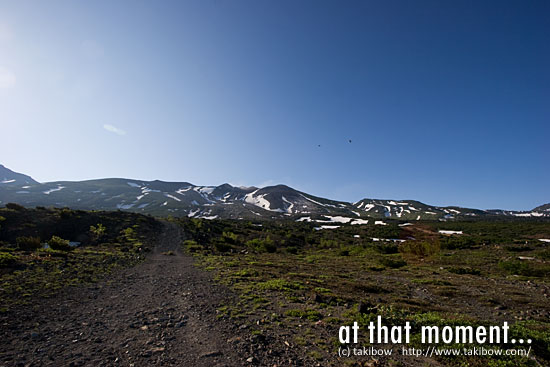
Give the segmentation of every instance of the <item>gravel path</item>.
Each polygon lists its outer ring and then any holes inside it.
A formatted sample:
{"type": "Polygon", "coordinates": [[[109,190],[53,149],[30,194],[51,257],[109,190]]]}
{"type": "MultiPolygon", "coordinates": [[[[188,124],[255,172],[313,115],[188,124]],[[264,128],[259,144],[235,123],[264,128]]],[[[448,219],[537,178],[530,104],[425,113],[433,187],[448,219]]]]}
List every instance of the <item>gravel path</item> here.
{"type": "MultiPolygon", "coordinates": [[[[68,289],[55,298],[38,300],[32,305],[8,312],[0,316],[0,366],[148,366],[152,365],[175,366],[232,366],[251,365],[248,343],[241,342],[245,336],[239,336],[239,329],[227,321],[216,318],[216,309],[223,301],[232,298],[231,292],[213,282],[208,273],[193,267],[193,259],[179,250],[183,234],[177,226],[167,223],[157,245],[144,263],[132,268],[121,271],[109,279],[86,287],[68,289]],[[165,251],[172,251],[174,255],[165,255],[165,251]]],[[[255,356],[253,364],[261,364],[255,356]]]]}

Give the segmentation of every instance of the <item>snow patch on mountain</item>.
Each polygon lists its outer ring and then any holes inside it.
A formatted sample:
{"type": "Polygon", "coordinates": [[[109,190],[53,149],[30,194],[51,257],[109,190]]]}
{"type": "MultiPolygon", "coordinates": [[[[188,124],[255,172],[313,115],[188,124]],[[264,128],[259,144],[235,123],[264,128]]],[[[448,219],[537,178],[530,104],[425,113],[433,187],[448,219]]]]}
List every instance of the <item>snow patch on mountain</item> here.
{"type": "Polygon", "coordinates": [[[369,211],[375,207],[375,205],[373,204],[369,204],[365,205],[365,206],[364,210],[368,212],[369,211]]]}
{"type": "Polygon", "coordinates": [[[64,186],[59,186],[56,188],[52,189],[42,192],[47,195],[48,195],[53,192],[59,191],[65,188],[64,186]]]}
{"type": "Polygon", "coordinates": [[[337,225],[323,225],[319,227],[315,227],[314,229],[316,230],[329,229],[336,229],[341,227],[337,225]]]}
{"type": "Polygon", "coordinates": [[[170,194],[166,193],[163,195],[165,196],[172,199],[177,201],[180,202],[181,202],[181,199],[178,198],[170,194]]]}
{"type": "Polygon", "coordinates": [[[324,204],[323,204],[312,199],[302,194],[300,194],[303,198],[318,205],[322,206],[324,207],[328,205],[324,204]]]}
{"type": "Polygon", "coordinates": [[[121,204],[117,204],[117,208],[119,209],[123,209],[128,210],[126,209],[131,209],[134,205],[133,203],[129,204],[119,203],[121,204]]]}
{"type": "Polygon", "coordinates": [[[437,232],[441,234],[452,235],[462,235],[463,233],[463,231],[444,230],[440,230],[437,232]]]}
{"type": "Polygon", "coordinates": [[[192,186],[190,186],[186,188],[183,188],[176,190],[176,193],[182,195],[184,195],[184,193],[192,189],[192,186]]]}
{"type": "Polygon", "coordinates": [[[290,214],[292,214],[292,208],[294,207],[294,203],[293,203],[285,198],[286,197],[282,196],[282,200],[286,203],[290,205],[286,208],[286,212],[290,214]]]}
{"type": "Polygon", "coordinates": [[[316,222],[331,222],[344,223],[348,223],[354,219],[352,218],[340,216],[329,216],[325,215],[324,217],[330,219],[327,221],[319,220],[316,222]]]}

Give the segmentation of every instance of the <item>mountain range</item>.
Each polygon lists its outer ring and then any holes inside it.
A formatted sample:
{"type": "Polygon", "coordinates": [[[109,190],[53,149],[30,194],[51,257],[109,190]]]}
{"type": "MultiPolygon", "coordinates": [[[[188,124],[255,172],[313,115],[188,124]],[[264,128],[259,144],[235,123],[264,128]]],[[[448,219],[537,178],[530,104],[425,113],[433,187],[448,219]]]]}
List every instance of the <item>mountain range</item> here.
{"type": "Polygon", "coordinates": [[[364,224],[370,219],[427,220],[448,220],[469,218],[506,217],[550,218],[550,204],[542,205],[530,211],[486,210],[463,208],[455,206],[444,207],[429,205],[413,200],[386,200],[366,198],[353,203],[320,198],[284,185],[261,187],[236,187],[226,183],[218,186],[199,186],[186,182],[145,181],[132,179],[111,178],[81,181],[62,181],[39,183],[27,175],[15,172],[0,164],[0,206],[12,202],[29,207],[42,206],[69,207],[74,209],[95,210],[124,210],[160,216],[183,216],[212,219],[218,218],[239,219],[279,219],[286,218],[302,221],[313,221],[323,223],[339,223],[364,224]]]}

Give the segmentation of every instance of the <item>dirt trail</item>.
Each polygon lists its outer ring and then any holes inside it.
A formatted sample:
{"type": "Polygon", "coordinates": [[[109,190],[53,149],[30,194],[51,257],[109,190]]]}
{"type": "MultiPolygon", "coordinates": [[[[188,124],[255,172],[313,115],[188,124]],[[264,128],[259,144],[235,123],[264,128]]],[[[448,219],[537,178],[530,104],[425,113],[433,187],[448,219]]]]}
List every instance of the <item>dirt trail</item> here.
{"type": "Polygon", "coordinates": [[[0,316],[0,366],[146,366],[153,365],[176,366],[232,366],[251,365],[246,360],[251,357],[242,345],[239,330],[233,325],[216,317],[216,308],[225,300],[232,296],[228,290],[212,282],[208,274],[193,266],[193,259],[180,251],[182,233],[176,225],[166,224],[157,245],[144,263],[118,273],[110,279],[85,287],[68,289],[55,298],[36,301],[33,306],[22,307],[0,316]],[[174,256],[162,254],[172,250],[174,256]]]}

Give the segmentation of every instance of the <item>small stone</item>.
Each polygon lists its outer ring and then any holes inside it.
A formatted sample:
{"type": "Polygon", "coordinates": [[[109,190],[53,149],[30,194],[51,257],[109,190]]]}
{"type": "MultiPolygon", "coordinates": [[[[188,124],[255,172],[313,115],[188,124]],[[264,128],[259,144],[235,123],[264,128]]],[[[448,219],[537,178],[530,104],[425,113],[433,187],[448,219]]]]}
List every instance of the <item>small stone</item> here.
{"type": "Polygon", "coordinates": [[[222,353],[218,351],[211,351],[213,352],[205,353],[200,356],[201,358],[214,357],[222,355],[222,353]]]}
{"type": "Polygon", "coordinates": [[[139,355],[142,357],[151,357],[152,353],[151,351],[144,351],[139,355]]]}

